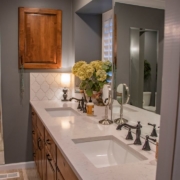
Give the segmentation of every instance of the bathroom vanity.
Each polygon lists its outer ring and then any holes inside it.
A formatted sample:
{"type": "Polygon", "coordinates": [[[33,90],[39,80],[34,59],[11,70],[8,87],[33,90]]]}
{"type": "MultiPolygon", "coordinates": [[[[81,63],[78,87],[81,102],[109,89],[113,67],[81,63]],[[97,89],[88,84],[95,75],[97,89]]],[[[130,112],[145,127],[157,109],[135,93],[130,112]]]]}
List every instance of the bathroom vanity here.
{"type": "MultiPolygon", "coordinates": [[[[99,124],[99,120],[104,119],[104,107],[95,106],[95,116],[88,116],[84,113],[77,111],[77,102],[46,101],[31,101],[32,113],[32,123],[33,129],[32,133],[33,139],[33,155],[35,163],[41,179],[53,180],[57,179],[72,180],[80,179],[87,180],[118,180],[122,179],[129,180],[135,179],[142,180],[155,180],[156,170],[155,149],[155,145],[150,143],[151,151],[143,151],[142,146],[145,140],[141,137],[142,145],[138,146],[133,144],[134,140],[128,140],[125,139],[128,132],[127,128],[120,131],[116,130],[117,125],[113,123],[113,124],[107,126],[99,124]]],[[[140,116],[141,112],[135,112],[137,120],[140,116]]],[[[124,114],[127,119],[126,111],[125,110],[124,114]]],[[[131,113],[133,114],[131,107],[127,107],[132,111],[131,113]]],[[[109,118],[111,114],[109,110],[109,118]]],[[[134,139],[135,139],[135,134],[133,134],[134,139]]]]}

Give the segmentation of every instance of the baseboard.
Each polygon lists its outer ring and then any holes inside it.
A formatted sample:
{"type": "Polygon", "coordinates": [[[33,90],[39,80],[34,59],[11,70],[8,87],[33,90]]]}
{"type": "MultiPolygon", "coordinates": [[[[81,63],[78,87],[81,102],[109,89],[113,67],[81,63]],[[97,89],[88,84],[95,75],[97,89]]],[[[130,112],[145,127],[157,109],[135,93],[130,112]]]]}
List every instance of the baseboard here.
{"type": "Polygon", "coordinates": [[[30,161],[32,162],[26,162],[16,163],[10,164],[0,165],[0,170],[6,170],[19,169],[30,168],[34,168],[35,166],[35,165],[34,161],[30,161]]]}

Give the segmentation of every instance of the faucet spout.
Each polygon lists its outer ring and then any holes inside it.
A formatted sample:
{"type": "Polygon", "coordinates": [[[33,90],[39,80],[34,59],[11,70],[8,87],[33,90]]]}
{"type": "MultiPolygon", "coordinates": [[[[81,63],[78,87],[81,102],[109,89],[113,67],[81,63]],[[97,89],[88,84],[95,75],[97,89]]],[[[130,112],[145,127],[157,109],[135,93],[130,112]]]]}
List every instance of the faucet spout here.
{"type": "Polygon", "coordinates": [[[78,99],[73,97],[68,100],[71,101],[74,99],[78,101],[81,101],[81,99],[78,99]]]}
{"type": "Polygon", "coordinates": [[[121,128],[125,126],[126,127],[133,129],[137,129],[137,127],[135,126],[130,125],[126,123],[118,125],[116,129],[119,130],[123,129],[121,128]]]}
{"type": "Polygon", "coordinates": [[[118,130],[122,130],[120,129],[125,126],[126,127],[128,127],[132,129],[139,129],[143,127],[141,125],[139,121],[138,124],[135,126],[130,125],[126,123],[118,125],[116,129],[118,130]]]}

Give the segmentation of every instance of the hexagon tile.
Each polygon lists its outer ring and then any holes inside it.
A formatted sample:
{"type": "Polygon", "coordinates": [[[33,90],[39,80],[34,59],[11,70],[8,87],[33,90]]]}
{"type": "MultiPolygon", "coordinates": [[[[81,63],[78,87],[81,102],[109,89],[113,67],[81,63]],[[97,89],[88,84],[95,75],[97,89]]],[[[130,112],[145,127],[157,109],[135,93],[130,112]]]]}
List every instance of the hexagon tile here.
{"type": "MultiPolygon", "coordinates": [[[[30,73],[30,100],[34,101],[51,100],[60,100],[62,99],[63,91],[62,93],[63,88],[60,81],[62,73],[30,73]]],[[[71,78],[70,87],[68,91],[68,97],[71,97],[73,94],[73,88],[74,80],[73,76],[71,73],[71,78]]]]}

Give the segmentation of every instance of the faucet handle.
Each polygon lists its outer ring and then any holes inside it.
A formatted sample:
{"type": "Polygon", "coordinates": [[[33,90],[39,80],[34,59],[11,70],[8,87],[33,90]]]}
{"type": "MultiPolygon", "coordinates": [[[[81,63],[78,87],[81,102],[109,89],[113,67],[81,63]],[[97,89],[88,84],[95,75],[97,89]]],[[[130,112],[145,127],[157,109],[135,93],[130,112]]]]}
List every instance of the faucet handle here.
{"type": "Polygon", "coordinates": [[[149,136],[147,134],[145,142],[143,146],[142,150],[146,151],[150,151],[151,149],[149,143],[149,139],[155,142],[156,142],[156,139],[149,138],[149,136]]]}
{"type": "Polygon", "coordinates": [[[142,128],[142,126],[140,122],[141,121],[138,121],[137,128],[140,128],[138,129],[142,128]]]}
{"type": "Polygon", "coordinates": [[[156,124],[147,123],[149,124],[147,125],[153,126],[153,129],[151,135],[153,137],[159,137],[157,135],[156,128],[156,124]]]}
{"type": "Polygon", "coordinates": [[[85,105],[84,103],[83,113],[87,113],[86,103],[85,105]]]}
{"type": "Polygon", "coordinates": [[[81,101],[78,101],[78,105],[77,109],[81,109],[80,102],[81,101]]]}

